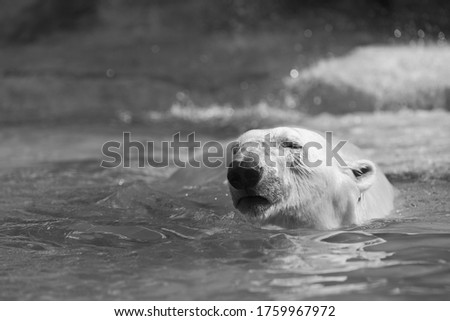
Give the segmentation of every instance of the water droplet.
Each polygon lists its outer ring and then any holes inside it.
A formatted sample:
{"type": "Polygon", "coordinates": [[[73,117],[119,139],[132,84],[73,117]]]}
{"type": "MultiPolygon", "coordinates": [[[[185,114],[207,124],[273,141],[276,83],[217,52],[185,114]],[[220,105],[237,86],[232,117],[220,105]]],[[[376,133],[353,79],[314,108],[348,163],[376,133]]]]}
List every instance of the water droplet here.
{"type": "Polygon", "coordinates": [[[419,38],[424,38],[425,36],[425,32],[421,29],[420,28],[417,32],[419,38]]]}
{"type": "Polygon", "coordinates": [[[299,74],[298,70],[296,69],[291,69],[290,73],[290,77],[294,79],[298,78],[299,74]]]}
{"type": "Polygon", "coordinates": [[[284,102],[288,108],[294,109],[297,105],[297,103],[295,97],[291,95],[286,95],[284,99],[284,102]]]}
{"type": "Polygon", "coordinates": [[[127,124],[131,123],[132,119],[132,114],[128,111],[123,110],[118,112],[118,118],[123,122],[127,124]]]}
{"type": "Polygon", "coordinates": [[[176,99],[180,101],[184,101],[187,97],[185,93],[180,91],[181,92],[177,92],[176,95],[176,99]]]}
{"type": "Polygon", "coordinates": [[[396,38],[400,38],[402,35],[401,31],[399,29],[395,29],[394,31],[394,35],[396,38]]]}
{"type": "Polygon", "coordinates": [[[312,36],[312,31],[310,29],[306,29],[304,32],[304,36],[307,38],[311,38],[312,36]]]}
{"type": "Polygon", "coordinates": [[[110,68],[111,69],[107,69],[106,72],[106,77],[111,78],[115,77],[116,74],[114,70],[110,68]]]}

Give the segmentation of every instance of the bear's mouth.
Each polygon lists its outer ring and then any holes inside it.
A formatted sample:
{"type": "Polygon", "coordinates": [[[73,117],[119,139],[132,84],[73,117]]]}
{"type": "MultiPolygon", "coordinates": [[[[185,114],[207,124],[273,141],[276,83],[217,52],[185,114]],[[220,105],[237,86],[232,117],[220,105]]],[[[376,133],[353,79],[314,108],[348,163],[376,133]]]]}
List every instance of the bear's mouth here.
{"type": "Polygon", "coordinates": [[[264,214],[264,213],[272,204],[268,199],[262,196],[256,195],[247,195],[240,197],[236,204],[236,208],[240,211],[245,214],[249,214],[255,216],[259,216],[264,214]]]}

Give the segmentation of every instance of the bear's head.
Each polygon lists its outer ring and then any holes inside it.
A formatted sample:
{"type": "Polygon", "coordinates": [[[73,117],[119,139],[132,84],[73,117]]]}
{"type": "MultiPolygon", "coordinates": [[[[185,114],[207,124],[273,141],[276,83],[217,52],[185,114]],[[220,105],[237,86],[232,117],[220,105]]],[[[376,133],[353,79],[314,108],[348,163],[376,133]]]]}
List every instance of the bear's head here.
{"type": "Polygon", "coordinates": [[[333,228],[354,222],[363,194],[375,183],[376,167],[372,162],[342,155],[330,159],[330,150],[324,137],[307,129],[280,127],[266,130],[251,130],[243,134],[232,145],[232,161],[229,165],[227,176],[234,206],[242,213],[255,220],[285,227],[294,227],[303,226],[321,228],[333,228]]]}

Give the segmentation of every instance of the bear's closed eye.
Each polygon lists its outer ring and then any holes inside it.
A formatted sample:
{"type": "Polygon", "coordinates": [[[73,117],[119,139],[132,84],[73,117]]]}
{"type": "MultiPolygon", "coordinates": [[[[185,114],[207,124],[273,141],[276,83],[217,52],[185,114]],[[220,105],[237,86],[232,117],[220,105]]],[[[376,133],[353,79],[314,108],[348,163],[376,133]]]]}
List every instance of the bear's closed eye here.
{"type": "Polygon", "coordinates": [[[230,149],[233,155],[234,155],[239,151],[240,147],[239,143],[237,142],[234,142],[230,143],[228,148],[230,149]]]}
{"type": "Polygon", "coordinates": [[[281,146],[282,147],[284,148],[299,149],[303,147],[298,143],[293,141],[285,141],[280,144],[281,146]]]}

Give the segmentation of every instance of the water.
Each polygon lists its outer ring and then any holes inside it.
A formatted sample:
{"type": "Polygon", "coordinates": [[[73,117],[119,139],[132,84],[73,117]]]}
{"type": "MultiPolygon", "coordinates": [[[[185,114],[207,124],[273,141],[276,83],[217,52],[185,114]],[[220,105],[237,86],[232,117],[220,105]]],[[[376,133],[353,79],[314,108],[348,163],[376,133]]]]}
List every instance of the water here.
{"type": "Polygon", "coordinates": [[[183,175],[170,179],[173,169],[106,169],[99,167],[99,148],[109,135],[105,128],[88,132],[75,129],[23,129],[3,130],[2,137],[0,169],[0,299],[7,300],[117,300],[216,300],[229,299],[240,300],[305,299],[402,300],[406,299],[439,300],[450,298],[450,220],[449,181],[445,179],[423,180],[397,178],[393,183],[402,193],[402,204],[391,217],[358,227],[352,226],[341,230],[321,231],[306,229],[289,230],[255,226],[246,221],[231,205],[223,174],[198,172],[194,177],[183,175]]]}

